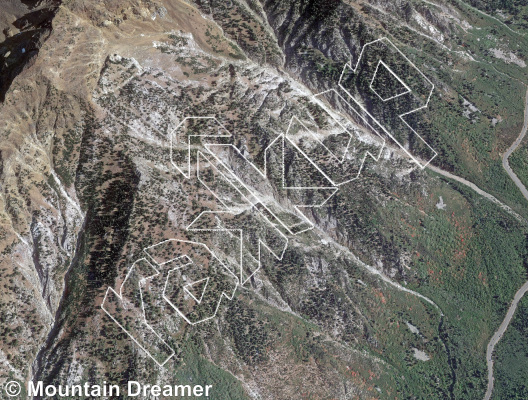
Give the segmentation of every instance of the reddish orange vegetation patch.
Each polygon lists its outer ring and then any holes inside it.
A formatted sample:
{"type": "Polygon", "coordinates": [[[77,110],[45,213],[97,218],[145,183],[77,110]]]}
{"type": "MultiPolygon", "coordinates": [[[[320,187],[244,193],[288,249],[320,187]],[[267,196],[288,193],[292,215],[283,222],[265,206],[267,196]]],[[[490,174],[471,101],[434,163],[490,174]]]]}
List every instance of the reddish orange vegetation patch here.
{"type": "Polygon", "coordinates": [[[369,380],[371,380],[375,378],[377,378],[377,376],[373,371],[369,369],[369,380]]]}
{"type": "Polygon", "coordinates": [[[381,300],[382,304],[386,304],[387,300],[384,295],[381,291],[382,290],[374,289],[373,288],[375,296],[379,298],[381,300]]]}

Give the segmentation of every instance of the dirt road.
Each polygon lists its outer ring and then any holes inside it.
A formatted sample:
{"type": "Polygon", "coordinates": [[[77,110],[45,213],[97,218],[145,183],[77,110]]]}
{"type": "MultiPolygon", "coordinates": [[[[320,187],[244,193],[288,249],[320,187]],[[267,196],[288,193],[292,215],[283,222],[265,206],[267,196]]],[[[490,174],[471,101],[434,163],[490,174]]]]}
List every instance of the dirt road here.
{"type": "Polygon", "coordinates": [[[528,290],[528,282],[526,282],[517,292],[514,297],[513,301],[507,313],[505,318],[498,329],[493,336],[490,341],[487,347],[486,358],[488,366],[488,385],[484,400],[489,400],[491,397],[493,389],[494,378],[493,375],[493,361],[492,356],[495,346],[499,341],[502,337],[506,330],[513,317],[519,302],[523,296],[528,290]]]}
{"type": "Polygon", "coordinates": [[[527,200],[528,200],[528,190],[509,166],[508,158],[516,149],[520,144],[525,136],[528,128],[528,92],[527,90],[526,101],[526,105],[524,117],[524,123],[523,127],[519,136],[506,152],[504,154],[502,160],[503,167],[527,200]]]}
{"type": "MultiPolygon", "coordinates": [[[[491,339],[487,346],[486,359],[488,367],[488,385],[484,400],[490,400],[492,395],[494,382],[493,369],[493,361],[492,357],[494,348],[499,341],[501,339],[513,317],[519,302],[523,296],[528,290],[528,281],[517,291],[505,318],[491,339]]],[[[502,161],[503,167],[527,200],[528,202],[528,191],[526,188],[516,175],[511,169],[508,162],[508,158],[519,145],[525,136],[528,129],[528,92],[527,90],[525,111],[524,118],[524,124],[519,136],[509,149],[504,153],[502,161]]]]}

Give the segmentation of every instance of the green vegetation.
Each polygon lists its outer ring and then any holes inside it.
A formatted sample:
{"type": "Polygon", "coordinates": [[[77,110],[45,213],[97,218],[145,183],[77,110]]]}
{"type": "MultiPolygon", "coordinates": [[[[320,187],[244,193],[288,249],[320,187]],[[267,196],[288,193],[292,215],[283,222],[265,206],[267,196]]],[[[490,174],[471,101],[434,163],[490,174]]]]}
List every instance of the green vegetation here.
{"type": "MultiPolygon", "coordinates": [[[[251,59],[262,64],[280,65],[282,57],[281,52],[273,37],[262,25],[261,21],[255,17],[254,13],[247,9],[245,5],[240,4],[235,0],[229,2],[218,0],[196,1],[203,12],[212,14],[213,18],[222,25],[224,35],[234,43],[229,43],[230,48],[235,51],[228,55],[236,59],[245,59],[246,55],[251,59]]],[[[227,40],[217,35],[213,35],[208,28],[206,32],[207,43],[211,45],[216,52],[216,45],[227,40]]],[[[259,6],[256,2],[252,2],[253,8],[258,10],[257,13],[260,13],[259,6]]]]}
{"type": "MultiPolygon", "coordinates": [[[[139,73],[130,59],[106,62],[94,100],[109,116],[96,124],[87,111],[82,122],[53,136],[53,157],[57,173],[66,187],[74,184],[86,214],[50,345],[45,348],[41,375],[54,382],[65,378],[75,366],[74,356],[85,359],[83,379],[96,381],[103,377],[109,382],[171,380],[183,384],[214,384],[213,399],[226,400],[248,399],[248,387],[255,385],[272,399],[329,399],[341,388],[351,397],[468,399],[481,397],[487,382],[485,350],[489,338],[502,319],[514,293],[527,278],[528,229],[504,211],[466,187],[433,174],[409,168],[407,161],[393,157],[369,164],[359,179],[342,187],[327,205],[309,212],[321,230],[292,238],[281,262],[268,255],[258,276],[209,322],[193,327],[172,314],[160,323],[160,330],[177,353],[162,372],[98,307],[107,287],[117,285],[142,249],[168,237],[185,237],[184,227],[201,211],[215,209],[219,203],[194,179],[185,179],[171,168],[166,140],[174,122],[188,115],[216,115],[234,135],[232,142],[262,162],[264,148],[285,129],[292,115],[313,117],[323,127],[324,114],[309,104],[287,78],[256,67],[183,48],[189,38],[172,33],[154,56],[176,63],[190,79],[180,81],[156,68],[139,73]],[[368,270],[370,265],[402,286],[390,285],[368,270]],[[439,308],[403,289],[415,290],[431,299],[439,308]]],[[[342,9],[344,3],[319,1],[265,4],[278,41],[257,16],[263,11],[259,2],[250,2],[256,17],[238,2],[200,2],[222,25],[237,59],[237,42],[255,62],[282,65],[282,54],[287,54],[287,66],[312,87],[335,87],[344,62],[362,43],[387,33],[438,85],[430,105],[430,114],[412,120],[439,154],[437,164],[473,181],[527,216],[526,203],[500,165],[500,153],[518,134],[522,120],[525,71],[489,55],[496,43],[521,44],[514,54],[524,57],[526,41],[484,17],[465,15],[474,26],[465,33],[454,26],[449,51],[405,27],[393,25],[389,17],[371,29],[362,19],[380,15],[371,7],[342,9]]],[[[525,345],[515,346],[521,336],[505,341],[498,380],[509,376],[511,385],[498,390],[502,396],[523,395],[525,376],[510,366],[524,366],[525,345]]],[[[0,334],[10,346],[16,347],[20,328],[4,313],[0,334]]],[[[295,167],[292,183],[316,176],[290,153],[286,158],[288,168],[295,167]]],[[[268,194],[286,205],[291,201],[272,178],[283,172],[275,165],[268,194]]],[[[528,177],[527,155],[520,150],[511,160],[522,179],[528,177]]],[[[204,39],[214,51],[221,54],[223,37],[207,28],[204,39]]],[[[6,288],[12,291],[16,271],[6,271],[6,288]]],[[[57,182],[50,177],[47,190],[58,192],[57,182]]],[[[147,316],[161,319],[162,313],[154,310],[147,316]]],[[[36,255],[48,251],[42,246],[35,246],[36,255]]],[[[516,330],[525,337],[524,321],[516,330]]],[[[208,127],[196,125],[196,133],[208,127]]],[[[233,249],[222,246],[227,255],[233,249]]]]}
{"type": "Polygon", "coordinates": [[[467,33],[461,32],[457,45],[476,61],[465,60],[425,39],[410,38],[415,34],[403,28],[395,33],[396,38],[406,42],[412,39],[413,47],[419,43],[423,51],[417,52],[408,46],[405,53],[413,55],[419,65],[429,66],[425,71],[428,75],[434,75],[451,89],[434,91],[429,107],[429,112],[419,116],[414,123],[432,147],[439,153],[434,163],[471,181],[527,216],[526,201],[502,167],[501,155],[519,135],[523,124],[525,87],[521,82],[528,82],[528,76],[524,68],[512,63],[507,63],[492,56],[489,50],[501,46],[509,46],[523,58],[528,56],[525,50],[528,46],[528,40],[511,32],[491,20],[482,21],[474,15],[472,22],[481,29],[471,29],[467,33]]]}
{"type": "MultiPolygon", "coordinates": [[[[367,263],[381,262],[394,268],[395,278],[407,283],[407,287],[413,289],[435,301],[446,315],[443,328],[439,332],[450,353],[450,363],[455,375],[453,394],[456,398],[472,398],[483,391],[487,383],[485,356],[487,342],[502,320],[514,294],[527,278],[528,261],[528,239],[526,227],[487,200],[481,198],[465,186],[451,182],[447,184],[440,181],[426,189],[427,195],[418,190],[422,178],[415,176],[412,191],[403,190],[394,182],[375,182],[380,178],[366,171],[361,186],[346,186],[334,197],[331,214],[337,218],[337,231],[342,243],[357,248],[356,253],[367,263]],[[378,184],[385,188],[383,194],[369,195],[378,184]],[[437,208],[440,195],[444,199],[445,209],[437,208]]],[[[308,298],[320,306],[314,308],[317,320],[325,320],[324,312],[329,309],[327,305],[330,293],[318,293],[308,298]]]]}
{"type": "Polygon", "coordinates": [[[528,399],[528,297],[525,295],[519,303],[513,319],[504,335],[495,348],[494,359],[494,373],[495,375],[494,388],[492,399],[503,400],[501,399],[521,400],[528,399]]]}
{"type": "Polygon", "coordinates": [[[477,8],[495,16],[498,19],[515,29],[517,29],[522,32],[523,29],[528,29],[528,7],[525,1],[521,0],[467,0],[467,3],[477,8]]]}
{"type": "Polygon", "coordinates": [[[514,152],[510,156],[508,160],[510,167],[516,174],[523,184],[528,188],[528,141],[524,140],[514,152]]]}
{"type": "Polygon", "coordinates": [[[198,340],[191,338],[182,346],[182,354],[183,354],[181,367],[176,370],[173,374],[173,382],[178,382],[178,384],[197,385],[201,385],[204,387],[207,385],[213,385],[209,398],[215,400],[247,400],[250,398],[242,386],[240,381],[236,379],[233,375],[204,358],[201,347],[197,344],[198,340]]]}

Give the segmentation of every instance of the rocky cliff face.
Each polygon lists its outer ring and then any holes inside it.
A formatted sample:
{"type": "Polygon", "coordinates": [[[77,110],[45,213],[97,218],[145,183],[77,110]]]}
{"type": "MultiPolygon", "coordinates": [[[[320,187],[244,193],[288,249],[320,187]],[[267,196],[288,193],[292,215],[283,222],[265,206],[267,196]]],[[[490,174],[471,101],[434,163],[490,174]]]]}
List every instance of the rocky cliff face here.
{"type": "MultiPolygon", "coordinates": [[[[239,157],[217,154],[229,169],[259,195],[262,203],[286,220],[300,219],[293,204],[314,198],[284,192],[280,179],[280,152],[271,155],[265,150],[289,128],[292,117],[325,133],[331,121],[314,103],[312,94],[336,88],[344,63],[357,58],[364,43],[388,35],[437,86],[433,115],[422,113],[425,122],[414,121],[439,154],[434,163],[472,175],[494,157],[481,155],[477,144],[467,141],[451,154],[457,139],[438,134],[438,125],[454,119],[469,130],[475,122],[463,116],[464,103],[456,104],[465,83],[446,78],[442,57],[469,77],[488,56],[485,48],[466,49],[460,38],[478,19],[465,8],[449,4],[329,1],[165,1],[135,0],[123,2],[81,0],[28,6],[21,2],[6,23],[17,17],[21,32],[3,40],[5,99],[0,106],[2,118],[1,176],[2,268],[0,378],[65,383],[139,380],[154,383],[214,383],[216,399],[360,398],[480,398],[485,386],[485,337],[489,336],[524,275],[523,260],[526,256],[525,227],[510,214],[460,185],[418,167],[392,140],[381,149],[374,133],[343,102],[325,102],[338,119],[348,120],[358,147],[379,146],[379,160],[369,157],[358,178],[343,185],[323,206],[302,210],[313,229],[297,235],[280,228],[289,243],[281,260],[263,250],[261,267],[230,301],[224,301],[215,319],[194,326],[166,310],[150,316],[176,354],[161,368],[100,308],[109,287],[119,289],[135,261],[144,256],[143,249],[168,239],[193,239],[187,228],[203,211],[241,210],[238,216],[246,218],[245,199],[224,187],[220,176],[196,175],[196,165],[187,178],[173,167],[175,151],[185,155],[186,141],[174,147],[175,131],[184,118],[214,116],[232,136],[225,141],[261,169],[272,159],[266,180],[250,174],[239,157]],[[4,50],[24,40],[35,41],[30,63],[23,57],[11,62],[4,50]]],[[[290,152],[283,159],[288,182],[297,186],[322,179],[290,152]]],[[[238,250],[231,242],[209,237],[209,242],[227,260],[238,250]]],[[[499,147],[516,122],[509,120],[492,146],[499,147]]],[[[519,72],[501,64],[490,66],[500,74],[519,72]]],[[[322,142],[338,151],[341,144],[323,135],[322,142]]],[[[479,121],[493,110],[479,104],[479,121]]],[[[518,203],[502,191],[498,194],[516,208],[518,203]]],[[[214,171],[212,155],[204,171],[214,171]]],[[[191,143],[205,153],[202,141],[191,143]]]]}

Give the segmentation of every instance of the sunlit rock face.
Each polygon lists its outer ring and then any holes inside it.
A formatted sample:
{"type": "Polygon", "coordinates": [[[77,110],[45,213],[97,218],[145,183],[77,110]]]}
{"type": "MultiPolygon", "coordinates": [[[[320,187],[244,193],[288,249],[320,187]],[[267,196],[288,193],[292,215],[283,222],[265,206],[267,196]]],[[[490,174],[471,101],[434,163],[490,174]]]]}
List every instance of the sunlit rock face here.
{"type": "MultiPolygon", "coordinates": [[[[75,1],[9,2],[0,18],[1,134],[0,282],[4,288],[0,297],[0,384],[11,379],[70,385],[88,382],[213,385],[212,392],[219,399],[369,398],[481,398],[486,385],[485,344],[524,277],[526,230],[516,217],[459,183],[422,168],[426,162],[473,181],[513,208],[522,220],[527,215],[515,196],[491,186],[488,168],[519,122],[505,102],[523,94],[505,73],[522,78],[522,53],[504,38],[500,54],[515,54],[506,61],[476,44],[482,23],[471,8],[444,3],[317,1],[75,1]],[[407,58],[385,58],[376,81],[361,76],[378,70],[378,62],[355,69],[364,45],[384,37],[407,58]],[[467,87],[482,72],[511,94],[485,103],[471,96],[467,87]],[[410,71],[416,67],[435,89],[429,102],[429,87],[402,101],[417,80],[410,71]],[[484,71],[475,67],[493,58],[504,63],[484,71]],[[463,98],[479,110],[468,120],[463,98]],[[498,129],[484,141],[473,130],[498,129]],[[402,122],[400,114],[424,105],[423,109],[402,122]],[[400,100],[394,108],[382,108],[393,97],[400,100]],[[416,138],[407,126],[419,133],[423,143],[416,138]],[[372,86],[380,98],[370,98],[372,86]],[[414,67],[401,67],[407,59],[414,67]]],[[[490,49],[500,46],[488,38],[490,49]]]]}

